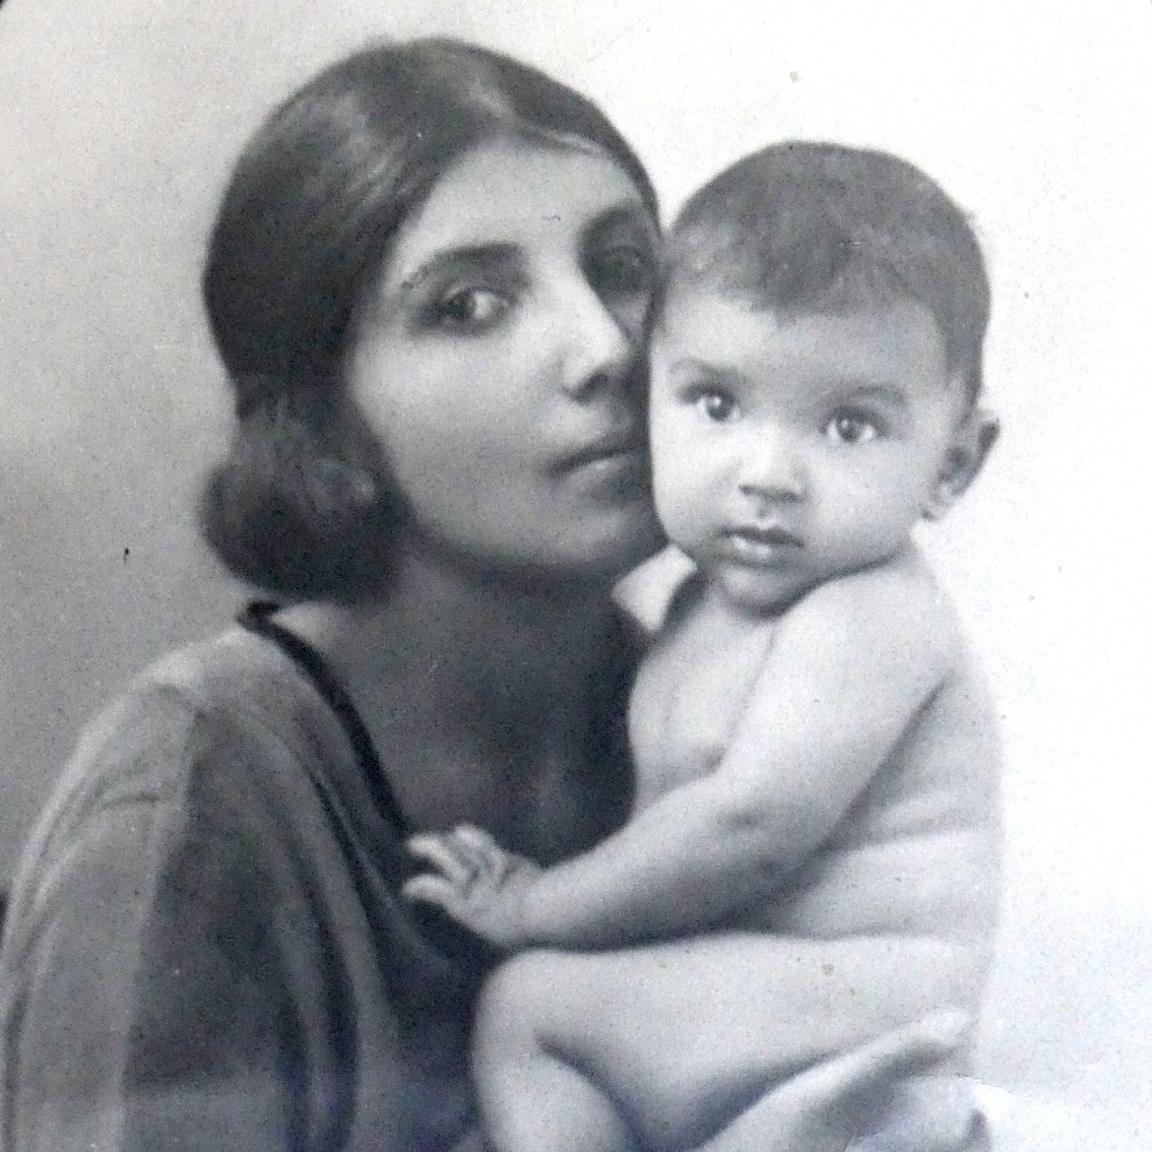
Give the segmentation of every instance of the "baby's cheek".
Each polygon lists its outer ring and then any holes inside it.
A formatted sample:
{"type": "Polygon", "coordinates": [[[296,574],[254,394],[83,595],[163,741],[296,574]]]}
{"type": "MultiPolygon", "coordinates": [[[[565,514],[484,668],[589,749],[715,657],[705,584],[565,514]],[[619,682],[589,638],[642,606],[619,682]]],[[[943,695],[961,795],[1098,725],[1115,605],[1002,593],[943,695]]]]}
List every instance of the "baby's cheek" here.
{"type": "Polygon", "coordinates": [[[669,493],[684,493],[703,488],[707,482],[710,472],[706,455],[690,437],[672,435],[654,442],[651,449],[654,482],[665,488],[669,493]]]}
{"type": "Polygon", "coordinates": [[[671,483],[654,483],[654,499],[658,518],[665,532],[673,542],[688,548],[697,532],[703,509],[702,503],[693,492],[671,483]]]}

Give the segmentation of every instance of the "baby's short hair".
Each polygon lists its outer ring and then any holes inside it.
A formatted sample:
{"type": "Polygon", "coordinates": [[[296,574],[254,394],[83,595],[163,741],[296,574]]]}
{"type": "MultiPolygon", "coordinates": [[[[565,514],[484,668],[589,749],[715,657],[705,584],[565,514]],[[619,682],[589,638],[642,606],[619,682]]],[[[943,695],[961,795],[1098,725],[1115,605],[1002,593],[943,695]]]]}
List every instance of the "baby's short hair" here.
{"type": "Polygon", "coordinates": [[[909,298],[929,309],[944,339],[948,368],[964,380],[972,401],[979,395],[982,381],[982,348],[990,310],[990,288],[980,244],[964,213],[933,181],[911,164],[887,153],[826,143],[792,141],[773,145],[743,158],[710,181],[687,202],[674,225],[669,239],[666,284],[706,284],[751,306],[790,315],[808,311],[833,311],[909,298]]]}

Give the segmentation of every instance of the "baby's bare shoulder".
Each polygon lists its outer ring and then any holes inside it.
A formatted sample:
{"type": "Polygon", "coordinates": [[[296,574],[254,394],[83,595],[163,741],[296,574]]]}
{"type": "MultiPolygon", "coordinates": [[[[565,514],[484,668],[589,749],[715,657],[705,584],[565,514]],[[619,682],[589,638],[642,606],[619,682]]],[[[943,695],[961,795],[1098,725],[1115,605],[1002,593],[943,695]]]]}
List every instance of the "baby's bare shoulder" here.
{"type": "Polygon", "coordinates": [[[826,582],[813,590],[791,609],[784,620],[790,634],[806,644],[835,643],[844,658],[854,652],[869,662],[880,663],[889,658],[915,661],[943,676],[965,660],[965,645],[956,610],[928,564],[918,552],[910,549],[885,563],[826,582]]]}

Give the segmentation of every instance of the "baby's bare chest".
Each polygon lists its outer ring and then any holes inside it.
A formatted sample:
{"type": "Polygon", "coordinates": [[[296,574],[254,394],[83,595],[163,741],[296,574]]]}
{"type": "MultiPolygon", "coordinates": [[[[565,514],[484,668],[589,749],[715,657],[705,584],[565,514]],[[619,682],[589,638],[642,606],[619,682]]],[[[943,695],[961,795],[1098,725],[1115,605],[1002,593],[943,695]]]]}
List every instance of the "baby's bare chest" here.
{"type": "Polygon", "coordinates": [[[637,807],[645,807],[666,792],[710,772],[725,752],[771,646],[774,625],[769,621],[729,632],[689,626],[651,652],[641,667],[632,695],[630,710],[630,735],[637,772],[637,807]]]}

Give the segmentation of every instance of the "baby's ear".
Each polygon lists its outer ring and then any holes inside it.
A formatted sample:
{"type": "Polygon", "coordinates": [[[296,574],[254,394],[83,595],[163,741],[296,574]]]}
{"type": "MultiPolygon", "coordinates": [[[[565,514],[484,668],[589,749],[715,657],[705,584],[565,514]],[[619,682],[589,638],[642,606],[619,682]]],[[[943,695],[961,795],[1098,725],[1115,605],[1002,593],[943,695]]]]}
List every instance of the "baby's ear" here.
{"type": "Polygon", "coordinates": [[[922,514],[926,519],[935,520],[942,518],[978,475],[999,436],[1000,424],[995,414],[982,408],[974,407],[960,423],[954,433],[940,473],[930,493],[922,505],[922,514]]]}

